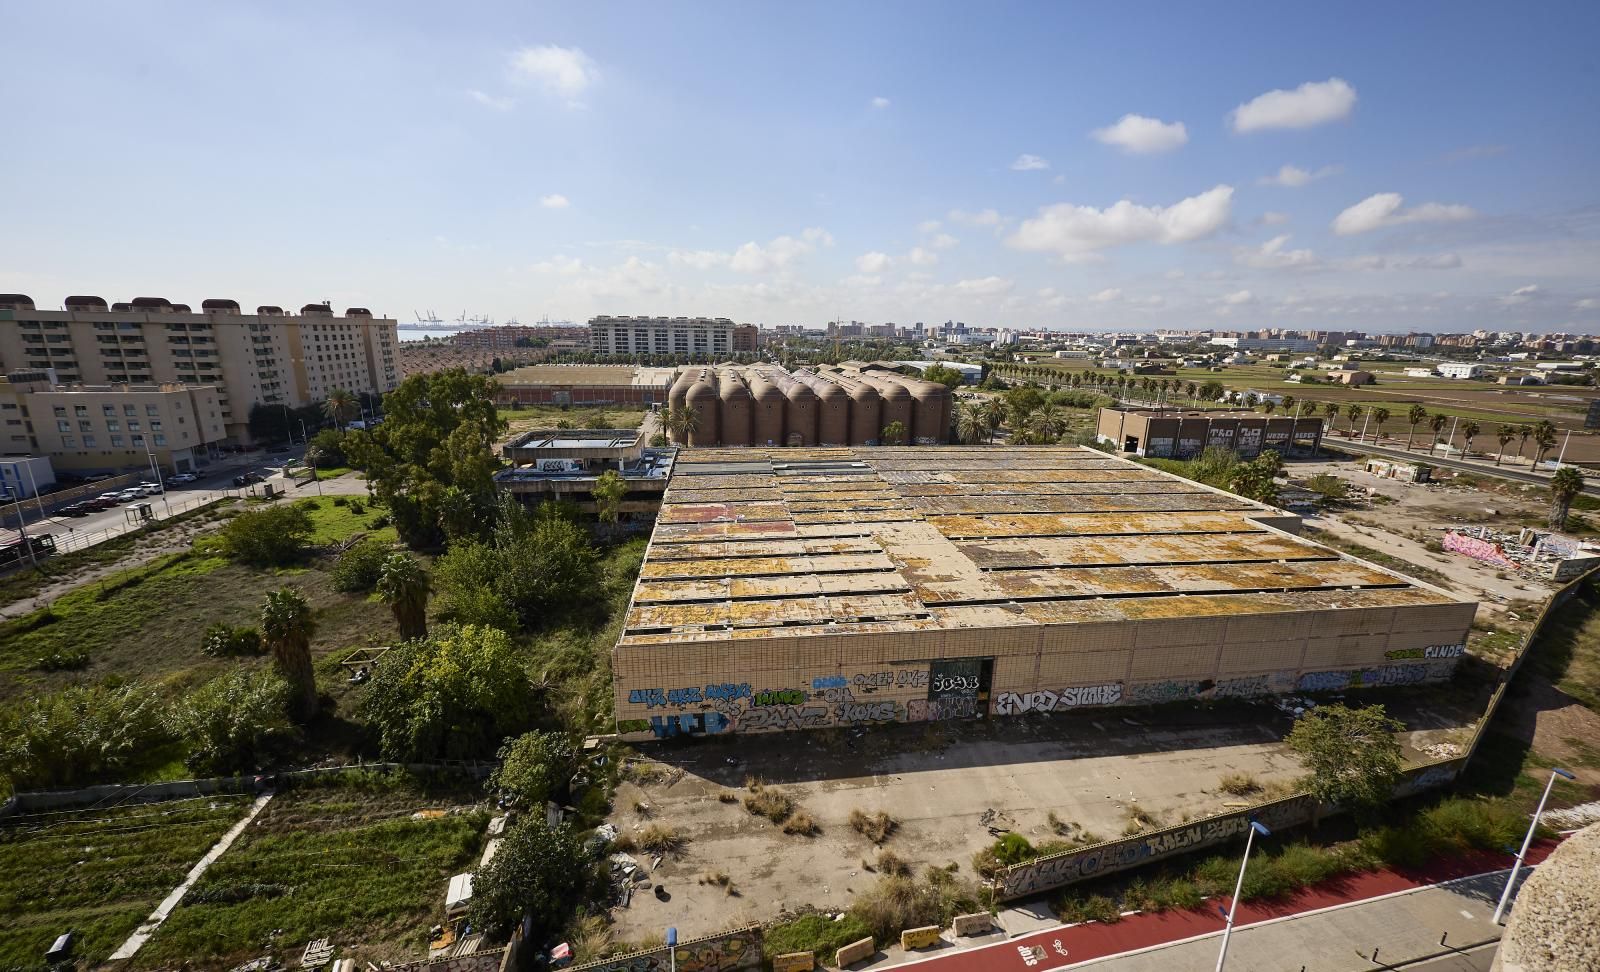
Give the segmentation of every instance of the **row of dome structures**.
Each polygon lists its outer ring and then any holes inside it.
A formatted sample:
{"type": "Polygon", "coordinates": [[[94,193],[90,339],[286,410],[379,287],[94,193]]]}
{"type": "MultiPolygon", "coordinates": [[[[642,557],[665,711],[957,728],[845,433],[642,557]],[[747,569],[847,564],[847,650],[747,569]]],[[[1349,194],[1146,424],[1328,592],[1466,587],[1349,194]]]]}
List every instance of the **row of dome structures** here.
{"type": "Polygon", "coordinates": [[[772,364],[737,367],[692,367],[682,370],[668,391],[669,409],[695,411],[697,419],[686,437],[688,446],[870,446],[881,444],[885,430],[898,423],[904,437],[899,444],[941,444],[949,441],[953,407],[951,392],[945,385],[885,370],[820,367],[814,371],[798,370],[793,373],[772,364]]]}

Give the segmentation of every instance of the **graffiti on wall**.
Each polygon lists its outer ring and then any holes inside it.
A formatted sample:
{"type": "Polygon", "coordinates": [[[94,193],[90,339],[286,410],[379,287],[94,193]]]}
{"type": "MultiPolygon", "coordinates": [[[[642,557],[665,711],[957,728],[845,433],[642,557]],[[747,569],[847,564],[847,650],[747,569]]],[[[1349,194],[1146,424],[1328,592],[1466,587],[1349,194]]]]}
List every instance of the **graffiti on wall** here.
{"type": "Polygon", "coordinates": [[[1012,693],[999,693],[995,701],[994,710],[996,715],[1015,715],[1030,712],[1048,713],[1089,706],[1115,705],[1121,702],[1123,694],[1123,685],[1119,682],[1098,685],[1067,687],[1057,691],[1041,691],[1024,694],[1012,693]]]}
{"type": "Polygon", "coordinates": [[[1438,645],[1405,649],[1396,649],[1385,652],[1385,658],[1392,660],[1413,658],[1430,659],[1459,658],[1464,652],[1464,645],[1460,644],[1453,645],[1438,645]]]}
{"type": "Polygon", "coordinates": [[[571,967],[569,972],[667,972],[674,968],[683,972],[745,972],[761,968],[763,936],[758,926],[681,943],[671,950],[665,946],[653,950],[616,957],[571,967]]]}
{"type": "Polygon", "coordinates": [[[1159,438],[1153,437],[1147,441],[1144,452],[1145,456],[1167,458],[1173,455],[1175,439],[1164,437],[1159,438]]]}
{"type": "Polygon", "coordinates": [[[1261,447],[1263,429],[1259,427],[1240,428],[1239,432],[1237,450],[1241,456],[1248,458],[1258,455],[1261,447]]]}
{"type": "Polygon", "coordinates": [[[751,686],[747,683],[722,683],[707,685],[703,687],[693,686],[663,690],[659,688],[635,689],[630,691],[629,702],[635,704],[644,704],[648,708],[667,707],[671,706],[680,708],[712,701],[728,701],[751,697],[751,686]]]}
{"type": "Polygon", "coordinates": [[[1475,537],[1451,531],[1447,531],[1441,544],[1445,550],[1456,552],[1504,568],[1521,570],[1521,566],[1510,559],[1499,544],[1475,537]]]}
{"type": "Polygon", "coordinates": [[[1442,679],[1448,675],[1448,670],[1435,668],[1424,664],[1397,664],[1366,669],[1307,672],[1299,678],[1296,688],[1302,691],[1334,691],[1357,688],[1407,685],[1442,679]]]}

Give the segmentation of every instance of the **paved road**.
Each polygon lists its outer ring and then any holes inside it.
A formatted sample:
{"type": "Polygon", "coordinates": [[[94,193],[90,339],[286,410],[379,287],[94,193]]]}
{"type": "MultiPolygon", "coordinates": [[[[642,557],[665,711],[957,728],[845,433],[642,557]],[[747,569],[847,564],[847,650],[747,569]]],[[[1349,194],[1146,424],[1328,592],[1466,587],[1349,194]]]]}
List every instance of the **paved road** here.
{"type": "MultiPolygon", "coordinates": [[[[1437,863],[1416,872],[1379,871],[1350,875],[1275,902],[1245,902],[1240,905],[1228,963],[1229,969],[1292,970],[1304,965],[1308,972],[1338,972],[1394,966],[1436,957],[1456,957],[1439,940],[1466,948],[1500,936],[1489,920],[1504,880],[1507,855],[1479,853],[1437,863]],[[1377,947],[1381,964],[1371,962],[1372,948],[1377,947]]],[[[1223,921],[1216,910],[1221,902],[1216,898],[1192,911],[1129,915],[1115,924],[1088,923],[1054,927],[976,948],[947,951],[892,967],[913,972],[1055,972],[1083,967],[1110,972],[1204,972],[1214,968],[1223,921]]],[[[1530,861],[1542,861],[1556,843],[1540,841],[1530,853],[1530,861]]],[[[1435,972],[1454,972],[1452,965],[1438,965],[1435,972]]]]}
{"type": "MultiPolygon", "coordinates": [[[[1325,436],[1322,442],[1324,448],[1351,453],[1365,454],[1440,467],[1481,475],[1487,475],[1542,486],[1548,486],[1550,475],[1502,465],[1497,467],[1490,463],[1410,451],[1399,448],[1376,445],[1372,443],[1339,439],[1325,436]]],[[[1600,483],[1592,481],[1585,484],[1584,493],[1600,497],[1600,483]]]]}

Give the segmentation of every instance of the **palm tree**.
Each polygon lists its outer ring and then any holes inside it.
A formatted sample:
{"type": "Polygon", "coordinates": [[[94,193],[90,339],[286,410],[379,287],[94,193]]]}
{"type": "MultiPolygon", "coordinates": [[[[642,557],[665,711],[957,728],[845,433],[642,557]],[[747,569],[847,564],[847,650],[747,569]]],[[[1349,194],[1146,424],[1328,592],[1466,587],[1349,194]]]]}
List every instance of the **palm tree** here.
{"type": "Polygon", "coordinates": [[[1433,433],[1433,440],[1430,446],[1430,455],[1432,455],[1438,444],[1438,435],[1442,431],[1449,420],[1447,416],[1442,413],[1435,413],[1429,419],[1428,423],[1430,428],[1433,433]]]}
{"type": "Polygon", "coordinates": [[[346,389],[335,389],[330,391],[323,403],[323,412],[328,419],[341,429],[359,413],[360,407],[358,400],[352,392],[346,389]]]}
{"type": "Polygon", "coordinates": [[[956,415],[956,429],[958,438],[965,444],[976,444],[989,428],[984,406],[978,402],[968,402],[961,405],[956,415]]]}
{"type": "Polygon", "coordinates": [[[997,397],[992,396],[983,403],[983,413],[991,444],[999,427],[1003,424],[1006,416],[1005,402],[997,397]]]}
{"type": "Polygon", "coordinates": [[[1335,421],[1342,410],[1340,405],[1336,402],[1328,402],[1323,405],[1323,411],[1325,416],[1328,421],[1330,434],[1334,431],[1335,421]]]}
{"type": "Polygon", "coordinates": [[[1299,402],[1299,411],[1302,416],[1308,416],[1314,413],[1317,408],[1317,403],[1310,400],[1303,400],[1299,402]]]}
{"type": "Polygon", "coordinates": [[[430,582],[427,572],[417,560],[405,553],[393,553],[383,561],[376,589],[379,598],[389,605],[394,616],[402,638],[412,639],[425,637],[427,633],[426,606],[430,590],[430,582]]]}
{"type": "Polygon", "coordinates": [[[669,408],[663,420],[674,441],[681,446],[688,443],[689,437],[699,430],[700,420],[698,409],[686,405],[678,408],[669,408]]]}
{"type": "Polygon", "coordinates": [[[1505,447],[1515,438],[1516,430],[1513,426],[1502,424],[1496,429],[1496,437],[1499,447],[1495,464],[1497,467],[1501,464],[1505,447]]]}
{"type": "Polygon", "coordinates": [[[1554,447],[1557,435],[1556,430],[1552,423],[1544,419],[1535,426],[1533,435],[1536,446],[1536,454],[1533,465],[1535,469],[1548,451],[1554,447]]]}
{"type": "Polygon", "coordinates": [[[1294,415],[1297,401],[1296,397],[1292,395],[1284,395],[1282,399],[1282,407],[1286,413],[1294,415]]]}
{"type": "Polygon", "coordinates": [[[1382,429],[1384,424],[1389,418],[1391,413],[1388,408],[1379,406],[1373,409],[1371,415],[1375,428],[1375,441],[1381,441],[1382,437],[1382,429]]]}
{"type": "Polygon", "coordinates": [[[1363,413],[1363,409],[1358,403],[1352,402],[1345,406],[1345,413],[1350,421],[1349,432],[1351,436],[1355,436],[1355,425],[1356,421],[1363,413]]]}
{"type": "Polygon", "coordinates": [[[1241,403],[1245,408],[1253,410],[1258,403],[1258,399],[1255,393],[1251,392],[1247,392],[1242,398],[1241,403]]]}
{"type": "Polygon", "coordinates": [[[1065,418],[1055,405],[1047,402],[1041,406],[1028,416],[1027,423],[1033,441],[1043,444],[1053,443],[1064,433],[1066,424],[1065,418]]]}
{"type": "Polygon", "coordinates": [[[1184,389],[1186,395],[1192,403],[1196,401],[1198,386],[1195,381],[1190,381],[1185,384],[1184,389]]]}
{"type": "Polygon", "coordinates": [[[1528,424],[1522,424],[1517,427],[1517,434],[1519,438],[1519,446],[1518,457],[1521,458],[1525,450],[1526,442],[1533,433],[1533,427],[1528,424]]]}
{"type": "Polygon", "coordinates": [[[1559,530],[1565,529],[1572,500],[1583,491],[1584,477],[1576,467],[1563,465],[1551,478],[1550,489],[1552,503],[1549,524],[1552,529],[1559,530]]]}
{"type": "Polygon", "coordinates": [[[1410,451],[1416,427],[1427,417],[1427,410],[1420,404],[1412,404],[1407,413],[1407,417],[1410,427],[1406,444],[1406,450],[1410,451]]]}
{"type": "Polygon", "coordinates": [[[1473,438],[1482,430],[1478,423],[1469,420],[1462,425],[1461,432],[1464,440],[1465,446],[1463,457],[1464,458],[1470,455],[1473,438]]]}
{"type": "Polygon", "coordinates": [[[1277,406],[1278,405],[1269,399],[1262,403],[1263,411],[1269,416],[1273,414],[1277,406]]]}
{"type": "Polygon", "coordinates": [[[291,703],[296,720],[304,722],[316,713],[318,702],[309,644],[316,628],[309,604],[297,590],[287,587],[269,592],[259,619],[263,640],[271,652],[278,672],[289,683],[294,694],[291,703]]]}

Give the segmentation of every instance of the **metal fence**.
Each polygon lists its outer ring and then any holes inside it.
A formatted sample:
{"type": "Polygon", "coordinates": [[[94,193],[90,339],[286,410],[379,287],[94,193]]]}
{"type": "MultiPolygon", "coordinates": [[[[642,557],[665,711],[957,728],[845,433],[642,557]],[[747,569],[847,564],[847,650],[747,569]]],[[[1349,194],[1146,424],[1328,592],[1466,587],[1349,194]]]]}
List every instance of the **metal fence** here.
{"type": "Polygon", "coordinates": [[[159,496],[145,498],[151,508],[152,520],[130,519],[121,525],[98,530],[77,530],[69,525],[63,532],[59,524],[34,523],[30,527],[30,537],[48,533],[53,536],[57,553],[64,553],[84,549],[108,540],[162,524],[165,520],[241,495],[240,491],[230,489],[177,503],[164,502],[159,496]]]}

